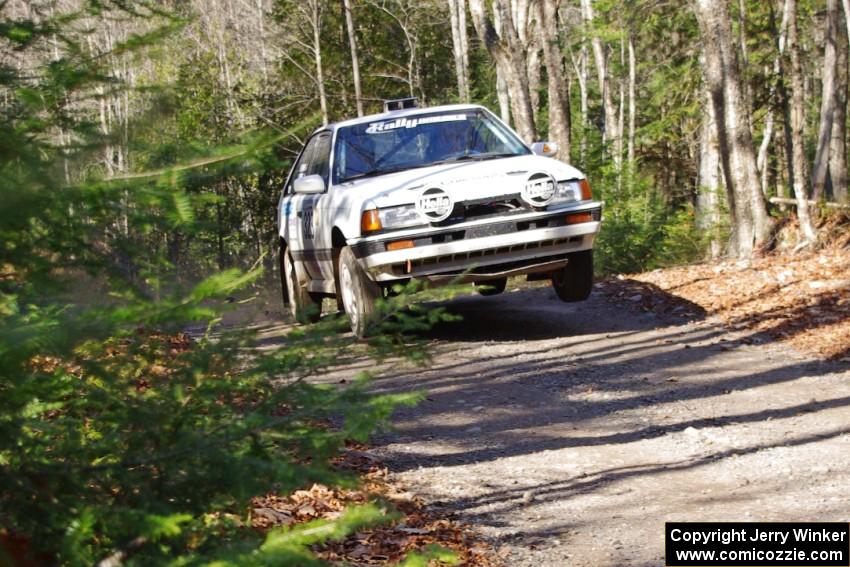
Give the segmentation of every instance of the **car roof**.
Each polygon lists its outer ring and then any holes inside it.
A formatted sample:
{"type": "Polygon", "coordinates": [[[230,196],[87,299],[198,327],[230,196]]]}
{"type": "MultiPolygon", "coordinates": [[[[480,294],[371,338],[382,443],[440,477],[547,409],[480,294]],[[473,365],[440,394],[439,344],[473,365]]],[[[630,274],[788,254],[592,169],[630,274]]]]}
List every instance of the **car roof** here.
{"type": "Polygon", "coordinates": [[[343,127],[372,122],[432,113],[446,111],[481,110],[486,108],[480,105],[470,104],[454,104],[450,105],[442,105],[430,107],[423,107],[411,108],[364,116],[329,124],[319,128],[314,132],[333,130],[343,127]]]}

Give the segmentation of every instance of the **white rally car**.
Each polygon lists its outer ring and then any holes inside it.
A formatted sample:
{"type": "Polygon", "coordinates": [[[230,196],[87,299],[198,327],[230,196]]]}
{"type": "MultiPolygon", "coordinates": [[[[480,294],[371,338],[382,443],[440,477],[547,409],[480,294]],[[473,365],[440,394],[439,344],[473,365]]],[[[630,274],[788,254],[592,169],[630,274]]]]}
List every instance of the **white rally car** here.
{"type": "Polygon", "coordinates": [[[452,105],[417,109],[413,100],[392,101],[400,109],[324,126],[313,134],[298,157],[284,187],[278,209],[281,274],[284,298],[298,321],[318,318],[322,297],[334,297],[347,314],[355,335],[365,335],[376,304],[391,286],[415,278],[434,282],[473,281],[484,296],[504,291],[507,277],[526,273],[530,279],[550,279],[558,296],[565,301],[581,301],[590,294],[593,272],[592,247],[600,226],[601,202],[592,200],[588,182],[579,170],[549,157],[557,148],[545,142],[528,145],[486,108],[475,105],[452,105]]]}

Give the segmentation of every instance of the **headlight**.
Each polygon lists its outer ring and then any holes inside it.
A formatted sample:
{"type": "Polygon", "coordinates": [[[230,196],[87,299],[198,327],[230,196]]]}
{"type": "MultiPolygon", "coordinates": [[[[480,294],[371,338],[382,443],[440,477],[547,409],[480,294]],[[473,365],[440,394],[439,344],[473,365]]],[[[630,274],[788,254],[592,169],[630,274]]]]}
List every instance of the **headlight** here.
{"type": "Polygon", "coordinates": [[[418,213],[415,206],[411,204],[380,209],[378,211],[381,224],[384,229],[395,229],[422,225],[427,223],[418,213]]]}
{"type": "Polygon", "coordinates": [[[582,200],[582,193],[579,181],[559,181],[557,184],[557,191],[551,203],[568,203],[582,200]]]}

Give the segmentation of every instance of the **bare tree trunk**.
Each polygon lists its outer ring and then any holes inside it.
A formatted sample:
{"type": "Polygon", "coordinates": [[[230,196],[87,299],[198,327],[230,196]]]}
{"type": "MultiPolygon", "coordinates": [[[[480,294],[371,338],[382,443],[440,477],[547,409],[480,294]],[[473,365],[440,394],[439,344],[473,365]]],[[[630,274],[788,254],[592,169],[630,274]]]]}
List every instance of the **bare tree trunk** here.
{"type": "Polygon", "coordinates": [[[527,54],[526,63],[529,93],[533,113],[535,118],[540,108],[541,61],[540,60],[540,46],[536,40],[529,48],[527,54]]]}
{"type": "Polygon", "coordinates": [[[749,63],[748,56],[748,52],[746,44],[746,19],[745,0],[739,0],[739,38],[741,53],[741,72],[745,74],[749,63]]]}
{"type": "Polygon", "coordinates": [[[836,84],[837,56],[836,46],[837,40],[837,27],[838,11],[837,0],[827,0],[826,9],[825,49],[822,70],[822,93],[818,139],[812,175],[812,199],[818,201],[823,197],[829,165],[829,150],[832,133],[832,125],[836,103],[836,84]]]}
{"type": "Polygon", "coordinates": [[[469,102],[471,98],[471,84],[469,68],[469,50],[466,15],[467,11],[466,0],[456,0],[458,7],[458,24],[460,36],[460,41],[462,56],[463,73],[465,78],[464,85],[464,91],[462,95],[463,102],[469,102]]]}
{"type": "Polygon", "coordinates": [[[767,195],[768,189],[768,157],[770,144],[773,138],[774,124],[774,117],[772,109],[768,109],[765,119],[765,125],[762,138],[757,155],[757,169],[760,175],[762,193],[767,195]]]}
{"type": "MultiPolygon", "coordinates": [[[[626,102],[625,89],[625,84],[621,76],[618,82],[619,89],[618,106],[618,123],[617,127],[620,137],[615,146],[615,151],[617,155],[617,159],[622,163],[624,146],[623,141],[623,133],[625,130],[625,106],[626,102]]],[[[621,68],[626,68],[625,45],[625,40],[621,35],[620,42],[620,60],[621,68]]],[[[622,174],[618,178],[618,186],[622,185],[622,174]]]]}
{"type": "MultiPolygon", "coordinates": [[[[95,89],[98,96],[98,115],[100,131],[105,140],[109,140],[110,130],[108,104],[110,97],[107,95],[106,90],[102,85],[98,85],[95,89]]],[[[103,147],[103,161],[105,170],[107,177],[115,176],[113,154],[113,147],[111,143],[107,141],[103,147]]],[[[98,51],[99,47],[95,42],[94,34],[89,34],[86,38],[87,45],[89,52],[89,56],[93,59],[98,56],[98,51]]]]}
{"type": "Polygon", "coordinates": [[[527,142],[535,141],[537,135],[527,77],[527,66],[526,47],[520,39],[509,0],[496,0],[493,7],[495,13],[491,19],[483,0],[470,0],[469,4],[475,28],[482,42],[503,73],[510,95],[511,111],[518,134],[527,142]]]}
{"type": "Polygon", "coordinates": [[[541,27],[543,38],[543,50],[548,79],[549,117],[549,138],[558,145],[557,157],[563,161],[569,162],[571,158],[571,120],[569,94],[565,78],[563,57],[558,36],[558,0],[539,0],[536,6],[538,19],[541,27]]]}
{"type": "MultiPolygon", "coordinates": [[[[782,198],[786,198],[790,193],[789,189],[790,177],[790,167],[788,153],[786,143],[788,139],[785,133],[790,134],[790,130],[786,125],[781,132],[775,129],[774,138],[774,145],[776,153],[776,174],[774,177],[774,184],[776,196],[782,198]],[[781,171],[789,171],[789,177],[784,177],[781,171]]],[[[783,211],[787,208],[780,204],[780,210],[783,211]]]]}
{"type": "Polygon", "coordinates": [[[848,203],[848,177],[846,151],[846,118],[848,87],[848,46],[844,36],[846,32],[839,31],[837,45],[836,104],[834,111],[830,148],[829,173],[831,181],[833,198],[841,204],[848,203]]]}
{"type": "Polygon", "coordinates": [[[798,39],[797,8],[796,0],[789,0],[788,4],[789,18],[788,46],[790,53],[791,65],[790,74],[792,95],[791,99],[791,127],[793,147],[793,153],[792,157],[794,173],[794,180],[793,184],[797,203],[797,212],[801,231],[806,242],[813,242],[817,237],[810,219],[806,187],[808,179],[803,134],[805,123],[803,80],[798,39]]]}
{"type": "Polygon", "coordinates": [[[633,35],[629,34],[628,45],[629,80],[628,95],[629,114],[628,135],[628,145],[627,156],[629,167],[633,172],[635,157],[635,137],[636,115],[636,60],[633,35]]]}
{"type": "Polygon", "coordinates": [[[310,0],[310,22],[312,27],[313,39],[313,45],[312,47],[317,76],[317,81],[323,125],[327,125],[329,121],[328,105],[326,93],[321,51],[321,0],[310,0]]]}
{"type": "Polygon", "coordinates": [[[587,54],[586,44],[583,40],[582,43],[579,60],[577,62],[571,49],[569,50],[571,62],[579,85],[580,105],[580,140],[579,159],[582,166],[586,163],[587,138],[586,131],[588,124],[588,105],[587,82],[587,64],[586,66],[587,54]]]}
{"type": "MultiPolygon", "coordinates": [[[[613,149],[612,154],[616,167],[620,167],[620,154],[617,150],[617,146],[621,143],[621,134],[618,130],[618,118],[617,109],[614,103],[610,87],[607,69],[607,61],[604,44],[598,34],[592,34],[591,39],[591,45],[594,56],[600,92],[602,93],[602,103],[604,114],[603,143],[610,142],[613,149]]],[[[591,0],[581,0],[583,20],[587,26],[591,25],[594,19],[594,15],[591,0]]]]}
{"type": "Polygon", "coordinates": [[[507,83],[504,77],[504,73],[498,64],[496,67],[496,86],[497,94],[500,110],[500,118],[506,123],[510,124],[511,119],[510,108],[510,101],[507,83]]]}
{"type": "Polygon", "coordinates": [[[210,3],[209,11],[212,17],[210,35],[216,46],[216,55],[219,66],[220,81],[225,86],[225,100],[228,111],[228,118],[241,127],[244,123],[244,117],[234,97],[235,92],[233,75],[231,71],[231,64],[228,58],[227,47],[228,43],[227,30],[227,17],[224,12],[226,8],[217,0],[210,3]],[[214,39],[211,34],[215,34],[214,39]]]}
{"type": "Polygon", "coordinates": [[[351,52],[351,56],[356,108],[358,117],[363,115],[363,105],[361,85],[361,80],[358,53],[358,48],[353,16],[351,8],[351,0],[343,0],[347,32],[349,37],[349,44],[351,52]]]}
{"type": "MultiPolygon", "coordinates": [[[[786,87],[785,74],[785,65],[781,64],[784,58],[780,57],[775,61],[779,64],[777,86],[777,92],[783,116],[783,136],[784,144],[783,151],[787,168],[787,183],[781,186],[781,191],[777,189],[777,196],[789,195],[793,187],[795,175],[793,164],[793,140],[791,122],[790,98],[786,87]]],[[[773,32],[778,38],[778,47],[781,56],[787,49],[787,36],[790,13],[790,0],[779,0],[782,5],[782,19],[779,32],[775,28],[775,19],[772,19],[773,32]]]]}
{"type": "Polygon", "coordinates": [[[534,142],[537,137],[536,128],[528,83],[525,77],[525,57],[520,49],[512,49],[508,58],[506,78],[511,101],[511,111],[514,118],[515,127],[520,136],[527,142],[534,142]]]}
{"type": "Polygon", "coordinates": [[[737,52],[732,39],[731,20],[726,0],[695,0],[694,5],[703,43],[704,71],[716,116],[720,149],[730,208],[733,214],[733,239],[730,251],[739,256],[749,257],[755,248],[767,242],[772,226],[767,213],[766,202],[760,186],[755,153],[751,133],[749,115],[741,84],[737,52]]]}
{"type": "Polygon", "coordinates": [[[465,55],[463,41],[461,35],[460,23],[461,19],[461,10],[465,11],[465,7],[457,0],[448,0],[452,37],[453,53],[454,57],[459,99],[463,102],[468,102],[468,95],[469,91],[467,83],[467,71],[464,60],[465,55]]]}
{"type": "Polygon", "coordinates": [[[696,223],[698,228],[711,235],[710,244],[710,253],[712,258],[718,258],[721,252],[721,245],[717,237],[717,228],[720,222],[719,193],[721,189],[721,162],[718,138],[718,131],[714,109],[709,91],[706,87],[702,95],[705,111],[703,115],[703,122],[700,132],[700,155],[698,185],[696,204],[696,223]]]}
{"type": "Polygon", "coordinates": [[[582,123],[581,159],[583,164],[586,163],[587,141],[587,135],[586,131],[588,127],[589,113],[588,76],[588,61],[589,57],[587,49],[587,44],[583,40],[581,50],[581,66],[580,71],[577,75],[580,82],[580,99],[582,123]]]}
{"type": "MultiPolygon", "coordinates": [[[[748,50],[746,43],[746,17],[745,0],[738,0],[738,9],[739,23],[738,28],[739,34],[740,56],[740,74],[743,78],[747,75],[749,64],[748,50]]],[[[752,109],[752,101],[749,90],[749,86],[745,80],[742,84],[742,91],[745,98],[747,108],[752,109]]],[[[752,123],[749,125],[752,127],[752,123]]]]}
{"type": "MultiPolygon", "coordinates": [[[[767,113],[765,119],[765,126],[761,143],[758,151],[757,164],[761,177],[762,192],[767,196],[769,179],[768,170],[768,154],[770,145],[772,141],[775,128],[774,106],[777,96],[777,88],[772,84],[769,89],[769,101],[767,113]]],[[[782,81],[782,74],[781,59],[784,53],[786,44],[788,19],[787,0],[780,0],[782,4],[782,19],[778,30],[772,29],[777,35],[777,44],[778,50],[773,62],[772,72],[777,82],[781,84],[782,94],[780,98],[784,108],[788,106],[784,92],[784,85],[782,81]]],[[[775,27],[775,19],[771,11],[771,24],[775,27]]]]}
{"type": "Polygon", "coordinates": [[[407,77],[406,81],[408,85],[410,96],[418,96],[423,105],[427,103],[422,85],[421,68],[418,51],[419,37],[416,30],[410,23],[412,15],[418,5],[415,3],[407,4],[403,2],[396,2],[388,3],[384,1],[366,0],[370,4],[394,20],[404,35],[408,50],[407,77]],[[397,8],[401,15],[394,12],[391,8],[397,8]]]}
{"type": "Polygon", "coordinates": [[[265,17],[265,12],[263,0],[256,0],[258,23],[260,54],[261,71],[264,83],[268,83],[268,73],[267,66],[268,58],[266,44],[265,17]]]}
{"type": "Polygon", "coordinates": [[[846,38],[849,43],[850,41],[850,0],[842,0],[842,7],[845,19],[845,24],[847,33],[846,34],[846,38]]]}

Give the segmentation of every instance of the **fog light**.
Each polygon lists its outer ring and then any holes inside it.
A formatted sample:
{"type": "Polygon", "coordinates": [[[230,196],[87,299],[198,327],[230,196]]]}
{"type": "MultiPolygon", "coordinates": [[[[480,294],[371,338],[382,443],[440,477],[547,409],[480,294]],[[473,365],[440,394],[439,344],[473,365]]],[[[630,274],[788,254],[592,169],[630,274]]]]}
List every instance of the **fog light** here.
{"type": "Polygon", "coordinates": [[[392,242],[386,244],[386,250],[389,251],[399,250],[413,248],[415,245],[413,240],[401,240],[392,242]]]}

